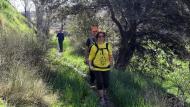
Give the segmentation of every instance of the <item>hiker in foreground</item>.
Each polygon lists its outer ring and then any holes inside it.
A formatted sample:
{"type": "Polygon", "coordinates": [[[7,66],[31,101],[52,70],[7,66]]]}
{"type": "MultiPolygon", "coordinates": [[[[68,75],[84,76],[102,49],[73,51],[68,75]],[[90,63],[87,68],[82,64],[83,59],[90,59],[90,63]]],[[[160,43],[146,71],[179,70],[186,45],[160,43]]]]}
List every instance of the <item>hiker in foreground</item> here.
{"type": "Polygon", "coordinates": [[[90,68],[94,70],[95,75],[96,79],[96,84],[98,91],[100,99],[100,103],[103,104],[105,103],[106,99],[106,92],[109,86],[109,79],[110,67],[112,64],[112,48],[110,43],[105,42],[105,38],[106,36],[105,32],[98,32],[96,36],[97,41],[91,48],[89,56],[89,64],[90,68]]]}
{"type": "Polygon", "coordinates": [[[58,41],[59,47],[59,52],[63,52],[63,46],[64,36],[65,36],[62,28],[57,34],[58,41]]]}
{"type": "MultiPolygon", "coordinates": [[[[91,29],[91,33],[87,40],[86,41],[85,57],[85,59],[86,64],[89,64],[88,59],[90,50],[93,44],[95,44],[96,40],[96,37],[95,37],[98,31],[98,27],[96,26],[92,26],[91,29]]],[[[91,88],[94,88],[95,86],[95,75],[93,70],[92,69],[91,70],[89,66],[89,72],[90,82],[91,88]]]]}

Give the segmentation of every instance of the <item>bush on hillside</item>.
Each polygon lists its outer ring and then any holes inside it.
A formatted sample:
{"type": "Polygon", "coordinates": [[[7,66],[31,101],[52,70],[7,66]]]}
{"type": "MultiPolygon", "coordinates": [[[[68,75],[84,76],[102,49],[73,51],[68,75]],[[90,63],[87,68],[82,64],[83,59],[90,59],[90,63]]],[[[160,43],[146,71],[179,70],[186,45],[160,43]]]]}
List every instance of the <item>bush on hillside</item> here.
{"type": "Polygon", "coordinates": [[[13,32],[5,32],[6,30],[2,31],[0,31],[1,32],[0,39],[0,96],[3,96],[9,104],[17,106],[34,106],[43,107],[51,105],[52,103],[56,101],[56,95],[51,93],[45,83],[44,83],[39,75],[39,71],[42,69],[39,64],[43,61],[43,56],[45,52],[41,46],[36,42],[35,37],[31,34],[19,35],[19,33],[13,32]]]}

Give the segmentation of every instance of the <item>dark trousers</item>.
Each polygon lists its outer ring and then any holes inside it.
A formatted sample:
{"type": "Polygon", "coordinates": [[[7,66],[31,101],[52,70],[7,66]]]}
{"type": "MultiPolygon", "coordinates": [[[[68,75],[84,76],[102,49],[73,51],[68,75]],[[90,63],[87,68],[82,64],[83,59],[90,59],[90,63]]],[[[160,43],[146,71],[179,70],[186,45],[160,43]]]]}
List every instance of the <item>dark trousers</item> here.
{"type": "Polygon", "coordinates": [[[94,84],[95,82],[95,71],[89,69],[90,82],[90,84],[94,84]]]}
{"type": "Polygon", "coordinates": [[[109,86],[109,75],[110,71],[95,71],[96,82],[97,88],[98,90],[107,89],[109,86]]]}
{"type": "Polygon", "coordinates": [[[59,47],[59,52],[63,52],[63,40],[58,39],[59,47]]]}

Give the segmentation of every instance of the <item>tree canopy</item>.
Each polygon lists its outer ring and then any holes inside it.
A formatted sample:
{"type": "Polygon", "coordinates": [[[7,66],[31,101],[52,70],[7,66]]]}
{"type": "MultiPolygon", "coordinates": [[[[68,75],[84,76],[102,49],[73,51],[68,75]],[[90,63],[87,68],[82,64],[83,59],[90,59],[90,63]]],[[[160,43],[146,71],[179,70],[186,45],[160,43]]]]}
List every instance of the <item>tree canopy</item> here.
{"type": "Polygon", "coordinates": [[[95,17],[97,12],[102,9],[109,12],[110,17],[117,27],[118,29],[120,39],[118,48],[119,48],[118,52],[115,66],[119,69],[124,69],[129,63],[135,52],[141,55],[149,54],[154,55],[157,51],[158,48],[162,50],[169,55],[172,53],[182,60],[189,60],[190,58],[188,47],[190,28],[190,2],[187,0],[125,0],[93,0],[95,1],[87,0],[79,0],[75,1],[69,0],[33,0],[36,5],[37,15],[37,28],[41,29],[44,28],[43,33],[48,31],[51,20],[57,18],[63,20],[66,16],[71,15],[78,15],[79,22],[85,27],[83,29],[85,34],[87,27],[94,22],[99,23],[95,17]],[[152,49],[151,46],[147,46],[150,42],[156,45],[156,48],[152,49]],[[43,17],[41,17],[46,15],[46,22],[43,17]],[[86,17],[85,19],[92,19],[88,21],[83,19],[86,17]],[[85,23],[88,23],[88,25],[84,24],[85,23]]]}

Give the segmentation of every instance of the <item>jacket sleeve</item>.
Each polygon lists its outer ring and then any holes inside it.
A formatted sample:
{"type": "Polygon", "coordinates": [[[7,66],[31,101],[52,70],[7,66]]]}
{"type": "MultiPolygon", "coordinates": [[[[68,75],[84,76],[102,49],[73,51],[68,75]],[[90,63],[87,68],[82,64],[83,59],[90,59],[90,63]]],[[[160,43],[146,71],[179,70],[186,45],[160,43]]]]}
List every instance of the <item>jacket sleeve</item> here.
{"type": "Polygon", "coordinates": [[[59,35],[59,33],[57,33],[57,38],[59,35]]]}

